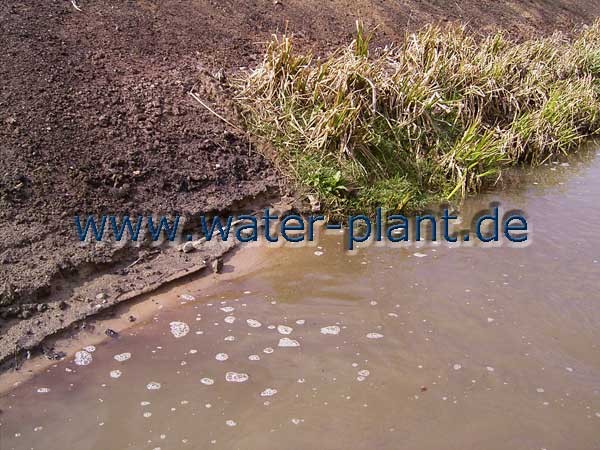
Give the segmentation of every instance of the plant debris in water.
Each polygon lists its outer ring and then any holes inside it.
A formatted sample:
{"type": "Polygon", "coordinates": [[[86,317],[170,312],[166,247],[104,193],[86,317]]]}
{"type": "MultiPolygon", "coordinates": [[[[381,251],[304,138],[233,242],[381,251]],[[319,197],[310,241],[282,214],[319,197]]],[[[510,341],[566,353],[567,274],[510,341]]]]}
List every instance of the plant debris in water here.
{"type": "Polygon", "coordinates": [[[598,133],[600,126],[600,20],[592,26],[583,28],[572,39],[557,33],[550,37],[516,43],[500,33],[478,40],[462,27],[427,27],[415,34],[409,34],[397,45],[369,51],[369,39],[359,22],[356,40],[325,59],[295,52],[290,37],[274,38],[268,47],[264,60],[256,69],[232,81],[246,126],[271,148],[281,168],[305,191],[318,194],[324,207],[332,214],[358,211],[379,206],[399,210],[417,210],[434,201],[455,199],[497,181],[506,167],[520,163],[539,164],[556,155],[572,151],[587,137],[598,133]]]}

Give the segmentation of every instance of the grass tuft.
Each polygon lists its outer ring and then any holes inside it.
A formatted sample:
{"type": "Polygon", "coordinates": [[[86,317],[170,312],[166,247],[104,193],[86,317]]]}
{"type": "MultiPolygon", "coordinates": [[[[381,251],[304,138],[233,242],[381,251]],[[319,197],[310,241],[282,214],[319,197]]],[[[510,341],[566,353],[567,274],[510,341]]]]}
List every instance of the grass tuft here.
{"type": "Polygon", "coordinates": [[[292,175],[300,187],[317,194],[330,213],[339,214],[376,206],[408,210],[420,209],[432,201],[457,199],[498,180],[505,168],[520,163],[539,164],[558,154],[566,154],[579,146],[582,140],[600,131],[600,24],[600,20],[569,39],[559,33],[546,38],[515,43],[500,33],[478,41],[462,27],[427,27],[415,34],[409,34],[397,45],[370,51],[370,36],[358,22],[356,39],[346,48],[340,49],[322,61],[309,53],[296,53],[289,37],[275,38],[269,43],[262,65],[232,81],[245,123],[250,132],[272,144],[281,167],[292,175]]]}

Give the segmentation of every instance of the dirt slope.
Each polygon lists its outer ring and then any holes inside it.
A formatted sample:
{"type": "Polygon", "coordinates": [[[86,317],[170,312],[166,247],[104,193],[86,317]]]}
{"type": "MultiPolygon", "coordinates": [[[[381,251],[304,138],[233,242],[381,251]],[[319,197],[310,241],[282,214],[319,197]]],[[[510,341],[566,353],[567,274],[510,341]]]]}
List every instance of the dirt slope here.
{"type": "MultiPolygon", "coordinates": [[[[243,208],[251,199],[278,196],[278,180],[273,168],[250,147],[243,136],[225,128],[220,121],[192,102],[186,93],[197,83],[202,95],[216,103],[217,110],[227,112],[227,98],[212,75],[223,67],[226,74],[255,63],[271,33],[287,30],[297,35],[301,44],[322,51],[348,41],[360,16],[370,27],[378,26],[377,42],[386,44],[405,31],[433,21],[467,21],[473,29],[483,34],[502,27],[518,37],[547,33],[591,21],[600,14],[600,3],[596,0],[463,1],[379,0],[365,1],[217,0],[80,0],[78,12],[68,0],[3,0],[0,5],[0,287],[0,303],[30,303],[52,301],[54,293],[75,280],[82,263],[108,264],[115,256],[110,248],[79,248],[71,218],[75,213],[192,212],[243,208]]],[[[117,258],[135,260],[135,250],[117,258]]],[[[5,316],[21,312],[4,308],[5,316]]]]}

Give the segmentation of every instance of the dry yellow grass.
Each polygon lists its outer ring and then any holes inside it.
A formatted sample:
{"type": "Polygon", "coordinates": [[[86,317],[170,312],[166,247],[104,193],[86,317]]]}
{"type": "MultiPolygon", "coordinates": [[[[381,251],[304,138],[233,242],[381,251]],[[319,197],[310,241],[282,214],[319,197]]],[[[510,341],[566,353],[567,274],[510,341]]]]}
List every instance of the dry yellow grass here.
{"type": "Polygon", "coordinates": [[[538,164],[557,154],[572,151],[583,139],[600,131],[600,21],[592,26],[582,29],[573,40],[558,33],[548,38],[515,43],[500,33],[479,42],[462,27],[442,28],[430,26],[415,34],[408,34],[399,45],[369,51],[369,38],[358,23],[356,40],[324,60],[294,52],[291,37],[274,38],[268,47],[263,62],[257,68],[233,81],[248,130],[275,146],[282,167],[303,187],[318,194],[332,213],[377,206],[396,209],[421,207],[432,200],[452,199],[497,180],[505,167],[523,162],[538,164]]]}

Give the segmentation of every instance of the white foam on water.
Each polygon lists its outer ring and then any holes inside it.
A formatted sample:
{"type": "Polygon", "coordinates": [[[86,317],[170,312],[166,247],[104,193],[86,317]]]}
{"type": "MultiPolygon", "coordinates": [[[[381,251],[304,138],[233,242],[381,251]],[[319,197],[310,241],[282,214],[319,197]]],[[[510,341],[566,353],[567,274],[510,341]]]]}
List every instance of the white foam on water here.
{"type": "Polygon", "coordinates": [[[236,340],[235,336],[228,336],[224,338],[224,340],[229,342],[234,341],[236,340]]]}
{"type": "Polygon", "coordinates": [[[122,362],[130,359],[131,357],[131,353],[127,352],[119,354],[118,354],[114,356],[114,359],[119,362],[122,362]]]}
{"type": "Polygon", "coordinates": [[[247,319],[246,321],[248,325],[249,326],[253,328],[257,328],[262,326],[262,324],[258,321],[254,319],[247,319]]]}
{"type": "Polygon", "coordinates": [[[149,390],[158,390],[161,388],[161,384],[157,382],[151,382],[147,384],[146,387],[149,390]]]}
{"type": "Polygon", "coordinates": [[[274,352],[274,349],[270,347],[266,347],[268,348],[263,349],[263,352],[266,354],[270,354],[274,352]]]}
{"type": "Polygon", "coordinates": [[[144,406],[148,406],[152,403],[148,401],[143,401],[139,403],[141,404],[139,405],[144,406]]]}
{"type": "Polygon", "coordinates": [[[44,387],[42,387],[37,389],[37,393],[46,393],[50,392],[50,388],[44,387]]]}
{"type": "Polygon", "coordinates": [[[337,335],[339,334],[341,330],[339,326],[335,325],[329,325],[331,326],[327,326],[320,329],[320,333],[324,335],[337,335]]]}
{"type": "Polygon", "coordinates": [[[122,373],[120,370],[112,370],[110,373],[110,377],[116,379],[120,377],[121,377],[122,373]]]}
{"type": "Polygon", "coordinates": [[[201,383],[205,385],[212,385],[214,384],[214,380],[210,378],[206,378],[206,377],[200,380],[201,383]]]}
{"type": "Polygon", "coordinates": [[[361,369],[363,370],[358,371],[358,375],[362,377],[368,377],[370,375],[370,371],[366,369],[361,369]]]}
{"type": "Polygon", "coordinates": [[[188,325],[186,323],[178,321],[172,321],[174,322],[170,322],[170,331],[172,335],[176,338],[180,338],[185,336],[189,333],[190,329],[188,325]]]}
{"type": "Polygon", "coordinates": [[[225,376],[226,381],[228,382],[241,383],[245,382],[249,379],[249,375],[245,373],[239,373],[235,372],[231,371],[233,372],[227,372],[225,376]]]}
{"type": "Polygon", "coordinates": [[[258,361],[260,360],[260,356],[255,354],[251,355],[249,355],[248,358],[249,360],[254,361],[258,361]]]}
{"type": "Polygon", "coordinates": [[[296,418],[292,418],[291,421],[294,425],[297,425],[305,421],[303,420],[305,419],[296,418]]]}
{"type": "Polygon", "coordinates": [[[494,368],[490,366],[486,366],[486,370],[489,372],[494,372],[495,370],[494,368]]]}
{"type": "Polygon", "coordinates": [[[144,412],[143,415],[144,418],[148,418],[152,416],[152,413],[150,412],[144,412]]]}
{"type": "Polygon", "coordinates": [[[89,346],[87,346],[82,349],[86,351],[90,353],[91,353],[95,352],[96,348],[95,346],[91,345],[89,346]]]}
{"type": "Polygon", "coordinates": [[[325,253],[323,252],[318,250],[314,252],[314,255],[319,256],[321,256],[325,253]]]}
{"type": "Polygon", "coordinates": [[[269,397],[274,395],[278,393],[277,389],[269,388],[268,388],[263,391],[262,391],[260,395],[263,397],[269,397]]]}
{"type": "Polygon", "coordinates": [[[233,316],[226,316],[223,321],[229,324],[233,324],[235,322],[236,318],[233,316]]]}
{"type": "Polygon", "coordinates": [[[546,391],[542,388],[540,387],[536,389],[536,392],[539,393],[543,393],[546,391]]]}
{"type": "Polygon", "coordinates": [[[198,353],[198,350],[194,349],[190,349],[188,353],[190,354],[194,354],[198,353]]]}
{"type": "Polygon", "coordinates": [[[291,334],[293,330],[293,328],[285,325],[278,325],[277,328],[277,330],[280,334],[287,335],[291,334]]]}
{"type": "Polygon", "coordinates": [[[187,302],[191,301],[195,301],[196,299],[193,295],[189,294],[181,294],[179,297],[182,301],[187,302]]]}
{"type": "Polygon", "coordinates": [[[294,322],[298,325],[303,325],[305,324],[305,320],[303,319],[299,319],[294,322]]]}
{"type": "Polygon", "coordinates": [[[225,422],[227,426],[232,427],[234,427],[238,424],[235,421],[230,419],[225,422]]]}
{"type": "Polygon", "coordinates": [[[236,308],[229,306],[224,307],[220,308],[220,310],[226,313],[230,313],[234,311],[235,309],[236,308]]]}
{"type": "Polygon", "coordinates": [[[281,338],[279,341],[278,346],[281,347],[299,347],[300,345],[301,344],[297,341],[286,337],[287,338],[281,338]]]}
{"type": "Polygon", "coordinates": [[[423,253],[417,252],[412,254],[415,255],[413,256],[420,258],[426,257],[427,255],[423,253]]]}
{"type": "Polygon", "coordinates": [[[224,353],[219,353],[215,355],[215,359],[218,361],[225,361],[229,358],[228,354],[224,353]]]}
{"type": "Polygon", "coordinates": [[[379,333],[373,332],[369,333],[365,336],[369,339],[380,339],[384,337],[384,335],[379,333]]]}
{"type": "Polygon", "coordinates": [[[453,365],[453,369],[456,370],[460,370],[462,367],[462,365],[457,363],[453,365]]]}
{"type": "Polygon", "coordinates": [[[74,360],[75,365],[84,366],[89,365],[92,361],[93,360],[92,355],[88,352],[84,350],[83,350],[76,352],[74,360]]]}

